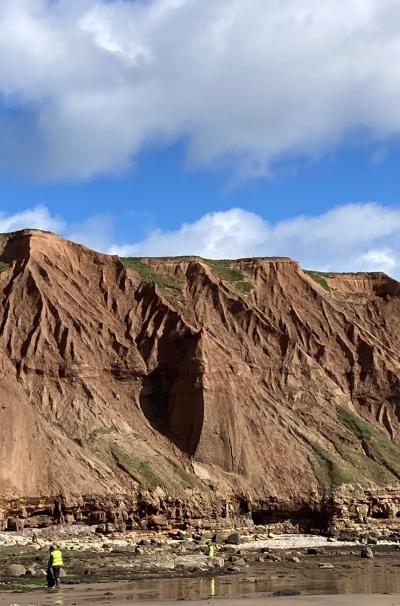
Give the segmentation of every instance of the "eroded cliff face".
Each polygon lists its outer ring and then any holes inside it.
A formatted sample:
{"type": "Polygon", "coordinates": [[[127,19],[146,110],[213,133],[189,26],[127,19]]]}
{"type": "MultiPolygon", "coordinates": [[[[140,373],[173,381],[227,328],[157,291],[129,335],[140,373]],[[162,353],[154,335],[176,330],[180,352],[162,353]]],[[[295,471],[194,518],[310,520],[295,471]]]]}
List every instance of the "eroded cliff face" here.
{"type": "MultiPolygon", "coordinates": [[[[146,520],[152,526],[246,515],[265,521],[289,517],[309,519],[313,525],[328,517],[340,520],[340,501],[332,498],[346,487],[359,486],[363,506],[387,494],[398,495],[400,472],[399,424],[400,412],[400,284],[383,274],[326,275],[303,271],[295,261],[284,258],[210,262],[199,258],[153,259],[123,259],[102,255],[53,235],[34,230],[0,236],[0,429],[1,433],[0,484],[2,526],[8,528],[65,519],[99,523],[110,521],[133,526],[146,520]]],[[[397,495],[388,510],[388,517],[397,518],[397,495]]]]}

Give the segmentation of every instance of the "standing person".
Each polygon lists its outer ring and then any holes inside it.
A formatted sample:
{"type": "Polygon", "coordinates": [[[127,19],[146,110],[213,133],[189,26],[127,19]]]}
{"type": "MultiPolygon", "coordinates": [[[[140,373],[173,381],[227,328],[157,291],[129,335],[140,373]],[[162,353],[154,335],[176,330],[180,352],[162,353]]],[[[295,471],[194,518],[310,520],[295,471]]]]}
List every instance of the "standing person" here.
{"type": "Polygon", "coordinates": [[[215,555],[215,548],[213,544],[209,544],[207,547],[206,551],[206,555],[210,557],[214,557],[215,555]]]}
{"type": "Polygon", "coordinates": [[[56,588],[60,586],[60,573],[63,562],[62,553],[57,547],[51,546],[49,549],[50,554],[48,564],[48,588],[56,588]],[[52,582],[49,581],[52,579],[52,582]]]}

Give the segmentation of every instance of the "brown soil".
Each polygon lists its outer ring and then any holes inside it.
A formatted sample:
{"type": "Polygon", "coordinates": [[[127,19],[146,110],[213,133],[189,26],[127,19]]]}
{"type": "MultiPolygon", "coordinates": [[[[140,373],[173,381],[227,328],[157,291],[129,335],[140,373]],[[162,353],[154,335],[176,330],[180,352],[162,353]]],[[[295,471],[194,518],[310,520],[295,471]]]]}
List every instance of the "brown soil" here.
{"type": "MultiPolygon", "coordinates": [[[[246,259],[233,262],[211,262],[198,258],[124,260],[102,255],[48,233],[31,230],[0,236],[0,432],[0,491],[3,501],[3,527],[16,527],[23,518],[28,525],[46,524],[50,520],[135,523],[144,518],[155,526],[178,521],[252,513],[265,521],[291,516],[311,519],[342,485],[360,485],[369,490],[397,486],[400,476],[399,422],[400,416],[400,284],[383,274],[325,275],[305,272],[291,259],[246,259]]],[[[375,517],[396,516],[400,508],[400,495],[385,507],[371,497],[365,515],[375,517]]]]}

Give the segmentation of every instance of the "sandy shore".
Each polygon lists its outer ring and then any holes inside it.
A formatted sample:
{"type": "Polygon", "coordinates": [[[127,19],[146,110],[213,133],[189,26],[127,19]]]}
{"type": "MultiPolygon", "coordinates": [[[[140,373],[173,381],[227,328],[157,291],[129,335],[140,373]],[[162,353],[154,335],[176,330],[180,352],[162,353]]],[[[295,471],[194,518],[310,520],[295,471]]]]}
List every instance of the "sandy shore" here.
{"type": "MultiPolygon", "coordinates": [[[[0,594],[0,606],[79,606],[84,605],[89,606],[101,604],[115,606],[124,606],[133,600],[136,606],[165,606],[169,604],[177,604],[177,602],[165,601],[136,601],[136,596],[132,596],[126,589],[122,590],[116,585],[88,587],[69,587],[58,592],[51,593],[38,591],[30,594],[0,594]]],[[[400,606],[400,594],[385,595],[381,594],[367,595],[349,595],[311,596],[281,597],[238,599],[233,598],[225,599],[212,599],[197,601],[188,601],[189,606],[202,606],[213,603],[219,606],[347,606],[400,606]]]]}

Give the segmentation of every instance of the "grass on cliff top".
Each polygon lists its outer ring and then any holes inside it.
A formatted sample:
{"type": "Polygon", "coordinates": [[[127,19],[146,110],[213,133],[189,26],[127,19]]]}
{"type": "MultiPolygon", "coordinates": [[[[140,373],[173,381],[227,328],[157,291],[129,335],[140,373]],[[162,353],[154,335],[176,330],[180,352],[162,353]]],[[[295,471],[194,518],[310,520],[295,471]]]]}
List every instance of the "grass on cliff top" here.
{"type": "Polygon", "coordinates": [[[181,281],[172,276],[158,273],[152,268],[150,264],[144,261],[143,258],[137,257],[120,257],[121,262],[127,267],[134,269],[138,274],[142,281],[148,283],[153,283],[159,287],[163,291],[175,299],[181,299],[182,295],[183,285],[181,281]]]}
{"type": "MultiPolygon", "coordinates": [[[[172,276],[158,273],[143,258],[137,257],[121,257],[120,260],[126,267],[130,267],[136,271],[143,282],[154,283],[162,290],[176,299],[180,299],[182,296],[183,285],[181,281],[172,276]]],[[[236,268],[232,267],[232,260],[214,260],[204,259],[204,261],[211,269],[213,273],[223,281],[231,285],[234,289],[242,294],[249,294],[254,287],[246,278],[243,272],[236,268]]],[[[166,257],[167,260],[185,261],[194,257],[181,257],[166,257]]]]}
{"type": "Polygon", "coordinates": [[[333,278],[337,276],[360,277],[369,278],[373,278],[380,275],[379,272],[323,272],[312,270],[303,270],[305,274],[309,276],[316,282],[326,290],[331,292],[332,288],[329,286],[328,279],[333,278]]]}
{"type": "Polygon", "coordinates": [[[204,262],[211,268],[212,272],[224,282],[229,283],[234,289],[243,294],[249,294],[253,288],[253,285],[246,278],[243,272],[236,268],[232,267],[232,261],[228,260],[214,260],[204,259],[204,262]]]}
{"type": "Polygon", "coordinates": [[[0,261],[0,273],[1,273],[6,270],[10,267],[10,264],[2,261],[0,261]]]}
{"type": "Polygon", "coordinates": [[[329,273],[313,271],[314,270],[304,270],[304,274],[305,273],[309,276],[323,288],[328,291],[332,290],[331,289],[326,279],[330,277],[329,273]]]}

